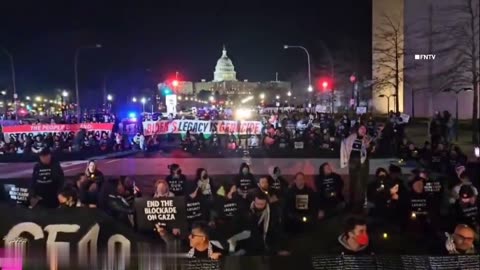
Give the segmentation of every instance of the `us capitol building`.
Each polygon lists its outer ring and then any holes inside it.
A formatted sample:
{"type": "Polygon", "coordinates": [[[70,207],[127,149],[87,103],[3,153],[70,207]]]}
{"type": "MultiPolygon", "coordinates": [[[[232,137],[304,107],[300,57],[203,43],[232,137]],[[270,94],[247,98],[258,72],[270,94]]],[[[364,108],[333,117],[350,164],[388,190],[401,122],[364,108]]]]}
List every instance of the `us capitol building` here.
{"type": "Polygon", "coordinates": [[[247,80],[239,81],[233,64],[230,58],[228,57],[226,49],[224,45],[222,52],[222,56],[218,59],[213,76],[213,81],[202,80],[201,82],[196,82],[180,81],[178,87],[179,93],[183,95],[196,95],[203,90],[211,92],[213,94],[218,91],[219,94],[232,98],[237,97],[239,98],[252,95],[256,97],[261,93],[267,93],[268,96],[273,91],[279,94],[284,94],[291,90],[291,83],[284,81],[256,82],[250,82],[247,80]]]}

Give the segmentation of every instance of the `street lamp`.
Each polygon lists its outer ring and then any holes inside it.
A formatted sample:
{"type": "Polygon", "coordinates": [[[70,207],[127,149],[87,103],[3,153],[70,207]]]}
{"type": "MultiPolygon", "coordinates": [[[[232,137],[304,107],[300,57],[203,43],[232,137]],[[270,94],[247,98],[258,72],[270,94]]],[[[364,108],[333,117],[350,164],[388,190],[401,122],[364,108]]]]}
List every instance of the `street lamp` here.
{"type": "Polygon", "coordinates": [[[12,80],[13,94],[13,98],[15,114],[15,118],[17,119],[16,106],[17,95],[16,88],[16,83],[15,68],[13,56],[8,50],[2,47],[0,47],[1,50],[9,57],[11,72],[12,80]]]}
{"type": "MultiPolygon", "coordinates": [[[[355,96],[355,88],[356,78],[355,74],[352,74],[349,79],[352,84],[352,88],[351,99],[354,100],[355,96]]],[[[357,92],[357,102],[356,106],[360,105],[359,104],[359,101],[358,94],[357,92]]]]}
{"type": "Polygon", "coordinates": [[[7,93],[6,91],[1,91],[1,95],[5,96],[7,93]]]}
{"type": "Polygon", "coordinates": [[[36,96],[38,97],[35,97],[35,101],[40,102],[42,101],[42,98],[40,96],[36,96]]]}
{"type": "Polygon", "coordinates": [[[132,102],[135,103],[137,102],[137,98],[136,97],[132,97],[132,102]]]}
{"type": "Polygon", "coordinates": [[[29,101],[31,100],[30,96],[26,96],[26,100],[29,101]]]}
{"type": "Polygon", "coordinates": [[[383,98],[387,98],[387,116],[390,111],[390,98],[393,97],[395,98],[396,96],[396,94],[388,95],[382,94],[377,97],[383,98]]]}
{"type": "MultiPolygon", "coordinates": [[[[65,89],[62,93],[62,97],[66,98],[66,96],[67,98],[69,94],[65,89]]],[[[27,97],[27,100],[29,100],[29,97],[27,97]]]]}
{"type": "Polygon", "coordinates": [[[144,114],[145,112],[145,108],[146,98],[144,97],[141,98],[142,107],[143,109],[142,110],[144,114]]]}
{"type": "Polygon", "coordinates": [[[310,59],[310,55],[308,51],[305,47],[301,46],[298,46],[284,45],[284,49],[299,49],[303,50],[306,54],[307,55],[308,73],[308,78],[309,82],[308,91],[311,92],[313,91],[312,83],[311,78],[311,68],[310,59]]]}
{"type": "Polygon", "coordinates": [[[80,118],[81,111],[80,104],[79,90],[78,73],[78,60],[79,54],[82,49],[95,49],[102,48],[102,44],[96,44],[93,46],[89,46],[79,47],[75,50],[74,59],[74,71],[75,85],[75,89],[77,108],[77,117],[80,118]]]}
{"type": "Polygon", "coordinates": [[[278,95],[276,95],[276,99],[279,100],[280,98],[280,96],[278,95]]]}
{"type": "Polygon", "coordinates": [[[113,100],[113,96],[110,94],[108,94],[107,97],[107,101],[111,101],[110,102],[113,100]]]}
{"type": "Polygon", "coordinates": [[[265,99],[265,94],[263,93],[262,93],[259,95],[260,99],[263,99],[261,100],[265,99]]]}
{"type": "Polygon", "coordinates": [[[292,94],[291,91],[288,91],[287,94],[288,97],[291,97],[292,94]]]}
{"type": "Polygon", "coordinates": [[[455,109],[455,120],[456,118],[455,125],[455,129],[456,141],[458,141],[458,121],[459,117],[458,114],[458,94],[465,91],[465,92],[472,91],[474,90],[471,88],[465,87],[467,88],[461,88],[457,89],[449,88],[443,90],[442,92],[450,92],[455,94],[455,100],[456,104],[455,109]]]}

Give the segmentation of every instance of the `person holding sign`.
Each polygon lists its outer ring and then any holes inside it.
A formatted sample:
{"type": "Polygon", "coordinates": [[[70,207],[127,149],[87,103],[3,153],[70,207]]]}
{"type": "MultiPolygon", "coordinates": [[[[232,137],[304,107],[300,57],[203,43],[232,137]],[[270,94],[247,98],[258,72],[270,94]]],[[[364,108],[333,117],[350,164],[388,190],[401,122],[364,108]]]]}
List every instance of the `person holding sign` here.
{"type": "MultiPolygon", "coordinates": [[[[223,247],[219,242],[210,240],[209,227],[205,222],[195,222],[192,226],[189,236],[189,242],[190,248],[186,255],[188,258],[197,259],[204,259],[218,260],[224,255],[225,251],[223,247]]],[[[168,246],[173,246],[175,239],[172,235],[168,233],[166,229],[158,224],[156,224],[156,229],[158,233],[162,238],[168,246]]]]}
{"type": "Polygon", "coordinates": [[[44,148],[40,153],[39,157],[40,161],[34,166],[30,191],[30,207],[34,207],[39,206],[49,208],[58,208],[57,192],[63,187],[64,179],[64,173],[59,162],[53,161],[49,148],[44,148]]]}
{"type": "Polygon", "coordinates": [[[296,232],[303,231],[308,225],[312,225],[315,219],[324,217],[318,209],[317,199],[313,190],[305,185],[305,177],[303,173],[300,172],[295,175],[294,185],[289,190],[286,197],[286,202],[285,206],[286,210],[286,224],[290,231],[296,232]]]}

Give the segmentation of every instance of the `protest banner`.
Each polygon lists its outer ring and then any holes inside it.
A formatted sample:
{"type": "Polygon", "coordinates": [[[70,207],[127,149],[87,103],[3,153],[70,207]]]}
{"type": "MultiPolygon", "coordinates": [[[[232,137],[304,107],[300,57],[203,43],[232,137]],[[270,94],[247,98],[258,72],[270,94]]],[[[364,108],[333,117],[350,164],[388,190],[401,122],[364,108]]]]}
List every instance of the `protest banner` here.
{"type": "Polygon", "coordinates": [[[25,140],[28,136],[33,137],[38,135],[42,135],[44,136],[49,134],[53,136],[57,135],[65,137],[69,134],[73,134],[77,132],[82,129],[86,129],[87,133],[92,133],[99,136],[103,133],[111,134],[113,127],[113,123],[86,123],[82,124],[46,124],[30,125],[26,125],[4,126],[2,130],[6,141],[22,139],[25,140]]]}
{"type": "Polygon", "coordinates": [[[9,201],[13,203],[13,204],[28,205],[29,191],[27,187],[20,187],[14,184],[4,184],[3,187],[4,195],[3,193],[1,198],[5,200],[5,201],[9,201]]]}
{"type": "Polygon", "coordinates": [[[170,198],[139,198],[135,199],[136,221],[137,227],[139,231],[150,232],[154,230],[155,224],[159,224],[162,227],[168,227],[169,229],[176,228],[180,229],[182,233],[186,231],[187,226],[186,225],[185,200],[183,197],[172,197],[170,198]]]}
{"type": "Polygon", "coordinates": [[[227,135],[233,132],[233,133],[242,135],[251,134],[259,135],[261,133],[262,125],[260,121],[244,121],[222,120],[207,121],[197,120],[175,120],[171,121],[165,120],[159,121],[149,121],[143,122],[144,136],[150,136],[156,134],[181,134],[190,131],[190,133],[195,134],[203,133],[205,135],[209,135],[215,131],[220,135],[227,135]]]}

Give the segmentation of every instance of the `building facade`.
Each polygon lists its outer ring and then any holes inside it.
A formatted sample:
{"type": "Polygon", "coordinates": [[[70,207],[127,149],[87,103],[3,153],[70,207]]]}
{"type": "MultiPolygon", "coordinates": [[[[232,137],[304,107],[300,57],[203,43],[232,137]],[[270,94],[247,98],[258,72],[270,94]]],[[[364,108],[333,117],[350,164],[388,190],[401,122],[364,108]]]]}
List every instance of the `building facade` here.
{"type": "Polygon", "coordinates": [[[445,90],[473,89],[473,71],[475,61],[477,75],[479,67],[479,0],[373,0],[372,37],[372,47],[373,72],[372,77],[374,81],[373,94],[373,108],[380,113],[385,113],[388,106],[391,110],[395,108],[395,97],[390,98],[389,107],[387,103],[387,98],[378,96],[383,95],[387,96],[395,94],[396,77],[398,77],[399,101],[399,110],[408,114],[413,114],[417,117],[430,117],[437,111],[449,110],[454,115],[456,108],[456,98],[458,98],[458,105],[459,118],[472,118],[473,98],[472,92],[466,91],[459,91],[458,96],[452,91],[445,90]],[[391,47],[397,47],[397,57],[393,57],[395,50],[391,47]],[[398,26],[398,36],[392,34],[398,26]],[[398,58],[398,69],[396,64],[398,58]],[[395,42],[394,37],[398,37],[395,42]],[[390,57],[386,57],[387,52],[390,57]]]}
{"type": "Polygon", "coordinates": [[[213,80],[209,81],[203,80],[199,82],[180,82],[178,87],[180,94],[187,95],[196,95],[201,91],[208,91],[214,93],[218,92],[218,94],[232,97],[235,96],[239,97],[253,95],[258,95],[261,93],[278,91],[280,93],[286,93],[291,90],[291,83],[284,81],[256,82],[250,82],[247,80],[238,80],[236,74],[235,68],[230,58],[228,57],[226,48],[223,46],[222,54],[216,64],[213,74],[213,80]]]}

